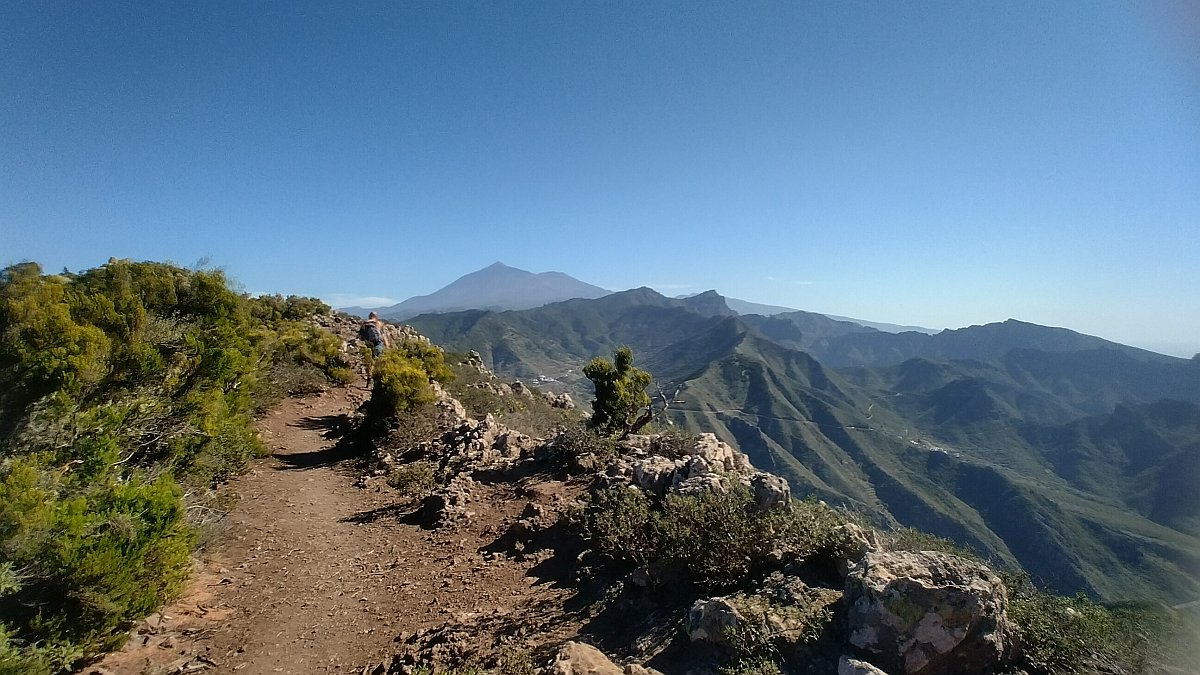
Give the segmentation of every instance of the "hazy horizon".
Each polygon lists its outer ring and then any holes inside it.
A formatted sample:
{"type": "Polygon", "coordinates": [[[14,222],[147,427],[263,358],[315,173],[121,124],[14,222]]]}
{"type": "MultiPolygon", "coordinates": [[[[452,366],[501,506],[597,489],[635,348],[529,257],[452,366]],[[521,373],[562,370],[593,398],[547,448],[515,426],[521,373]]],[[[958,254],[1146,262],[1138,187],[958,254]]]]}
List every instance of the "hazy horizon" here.
{"type": "Polygon", "coordinates": [[[557,271],[615,291],[647,285],[669,296],[714,289],[732,298],[894,324],[957,328],[1015,318],[1190,358],[1200,347],[1200,59],[1200,7],[1188,1],[1150,3],[1016,2],[992,5],[954,3],[437,3],[147,5],[11,3],[0,8],[0,85],[8,96],[0,109],[0,266],[31,259],[49,270],[94,268],[111,257],[192,263],[205,258],[250,290],[333,298],[403,299],[429,293],[496,260],[531,272],[557,271]]]}

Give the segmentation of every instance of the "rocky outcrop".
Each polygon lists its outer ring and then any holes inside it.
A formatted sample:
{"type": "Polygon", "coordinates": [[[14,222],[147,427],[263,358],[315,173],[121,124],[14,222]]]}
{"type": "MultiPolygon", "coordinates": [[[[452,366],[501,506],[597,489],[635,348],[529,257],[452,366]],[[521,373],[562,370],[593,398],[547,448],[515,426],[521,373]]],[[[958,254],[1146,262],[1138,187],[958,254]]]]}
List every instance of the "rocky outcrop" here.
{"type": "Polygon", "coordinates": [[[470,519],[475,514],[467,508],[473,499],[472,490],[475,486],[473,479],[465,474],[458,474],[446,485],[437,489],[423,499],[417,513],[420,521],[425,527],[436,528],[470,519]]]}
{"type": "Polygon", "coordinates": [[[756,471],[745,454],[722,442],[713,433],[699,434],[687,447],[670,446],[674,437],[659,435],[631,435],[621,442],[618,456],[609,463],[604,474],[609,483],[626,483],[658,496],[671,492],[682,494],[725,493],[735,481],[751,489],[760,508],[768,509],[786,506],[790,501],[790,488],[783,478],[768,473],[756,471]]]}
{"type": "Polygon", "coordinates": [[[994,673],[1014,652],[1016,631],[1006,615],[1007,591],[1001,579],[986,566],[943,552],[870,552],[861,563],[850,570],[845,587],[849,641],[873,664],[893,674],[950,675],[956,673],[994,673]]]}
{"type": "Polygon", "coordinates": [[[547,403],[552,407],[563,409],[575,409],[576,405],[570,395],[565,393],[555,395],[547,393],[543,395],[547,403]]]}
{"type": "Polygon", "coordinates": [[[797,577],[775,572],[757,590],[701,600],[694,603],[686,619],[685,630],[691,640],[729,647],[735,642],[755,641],[767,644],[780,653],[790,654],[816,642],[832,625],[835,607],[843,594],[837,591],[809,586],[797,577]]]}
{"type": "Polygon", "coordinates": [[[571,641],[564,644],[559,650],[549,668],[546,672],[551,675],[662,675],[659,671],[636,664],[629,664],[622,667],[616,664],[598,649],[585,643],[571,641]]]}
{"type": "Polygon", "coordinates": [[[560,648],[548,671],[552,675],[624,675],[624,670],[612,662],[603,652],[588,644],[577,642],[568,642],[560,648]]]}

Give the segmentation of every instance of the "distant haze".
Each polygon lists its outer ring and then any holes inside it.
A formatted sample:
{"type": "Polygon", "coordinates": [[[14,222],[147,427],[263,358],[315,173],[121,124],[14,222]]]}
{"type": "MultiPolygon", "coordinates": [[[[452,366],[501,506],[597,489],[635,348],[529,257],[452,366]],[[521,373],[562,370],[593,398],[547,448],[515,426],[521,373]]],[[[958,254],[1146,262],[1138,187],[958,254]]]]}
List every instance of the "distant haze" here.
{"type": "MultiPolygon", "coordinates": [[[[561,272],[532,273],[497,262],[488,267],[466,274],[432,293],[387,305],[340,306],[353,313],[363,315],[375,309],[387,320],[401,321],[426,312],[440,313],[472,309],[510,310],[531,308],[571,298],[595,298],[607,295],[610,291],[582,281],[561,272]]],[[[933,334],[943,330],[909,323],[900,324],[875,321],[869,318],[826,314],[830,319],[850,322],[891,333],[910,331],[933,334]]],[[[743,299],[724,297],[725,304],[736,313],[770,316],[799,311],[813,313],[808,309],[761,304],[743,299]]],[[[1121,343],[1168,355],[1189,358],[1200,349],[1200,343],[1190,352],[1186,342],[1147,343],[1138,341],[1125,341],[1109,336],[1099,336],[1121,343]]],[[[687,294],[679,297],[690,298],[697,294],[687,294]]],[[[1004,319],[975,324],[996,323],[1004,319]]]]}

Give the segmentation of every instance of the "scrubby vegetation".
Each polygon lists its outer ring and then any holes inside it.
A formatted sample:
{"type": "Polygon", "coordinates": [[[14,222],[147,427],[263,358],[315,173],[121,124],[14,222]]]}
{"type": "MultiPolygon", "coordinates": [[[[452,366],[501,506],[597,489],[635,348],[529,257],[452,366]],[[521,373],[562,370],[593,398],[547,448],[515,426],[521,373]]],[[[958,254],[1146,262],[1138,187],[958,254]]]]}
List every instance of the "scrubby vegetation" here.
{"type": "Polygon", "coordinates": [[[1023,646],[1023,668],[1030,673],[1093,673],[1200,672],[1200,627],[1195,618],[1159,606],[1124,604],[1107,607],[1081,595],[1070,597],[1058,596],[1036,589],[1025,575],[1013,575],[1006,579],[1010,590],[1010,614],[1020,627],[1023,646]]]}
{"type": "Polygon", "coordinates": [[[436,398],[430,381],[449,382],[455,375],[445,363],[443,352],[437,347],[416,341],[407,341],[387,351],[374,360],[372,367],[372,395],[366,407],[367,417],[365,427],[375,433],[380,434],[397,425],[403,417],[433,402],[436,398]]]}
{"type": "Polygon", "coordinates": [[[587,539],[614,562],[655,565],[679,575],[682,580],[704,591],[730,590],[751,581],[753,575],[784,561],[801,561],[844,545],[844,535],[838,527],[843,521],[834,510],[814,500],[795,502],[788,508],[759,508],[749,489],[737,483],[726,493],[707,492],[696,495],[668,494],[659,500],[634,487],[613,487],[593,491],[579,518],[587,539]]]}
{"type": "Polygon", "coordinates": [[[56,672],[92,653],[119,645],[129,624],[162,604],[185,580],[197,531],[188,517],[190,506],[203,507],[216,485],[243,470],[262,447],[251,428],[252,410],[314,379],[345,381],[351,374],[339,357],[339,340],[301,320],[330,309],[318,300],[293,297],[246,298],[233,292],[220,271],[188,270],[166,264],[110,260],[107,265],[78,274],[47,275],[34,263],[17,264],[0,271],[0,670],[7,672],[56,672]]]}

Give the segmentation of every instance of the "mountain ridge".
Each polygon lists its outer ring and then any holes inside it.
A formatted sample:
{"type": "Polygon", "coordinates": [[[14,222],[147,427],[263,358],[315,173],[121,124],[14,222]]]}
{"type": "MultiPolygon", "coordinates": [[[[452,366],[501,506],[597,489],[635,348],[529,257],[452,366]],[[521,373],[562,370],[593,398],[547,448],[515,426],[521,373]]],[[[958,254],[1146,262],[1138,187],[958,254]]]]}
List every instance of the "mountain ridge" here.
{"type": "Polygon", "coordinates": [[[645,287],[592,300],[572,300],[526,311],[472,314],[469,321],[449,315],[416,316],[411,322],[424,334],[453,350],[477,349],[499,374],[524,378],[553,375],[538,386],[569,388],[575,396],[588,397],[588,382],[577,370],[591,358],[627,344],[671,397],[682,400],[666,414],[679,427],[710,430],[747,453],[755,464],[786,477],[795,489],[870,515],[875,522],[907,525],[954,539],[1000,561],[1020,565],[1061,592],[1085,591],[1108,599],[1128,593],[1188,598],[1200,594],[1200,567],[1188,552],[1200,544],[1198,537],[1149,519],[1150,514],[1184,529],[1193,521],[1186,502],[1178,514],[1163,510],[1174,482],[1156,479],[1186,470],[1200,449],[1189,429],[1159,435],[1169,447],[1140,474],[1138,496],[1116,497],[1099,493],[1120,474],[1099,449],[1088,454],[1093,481],[1074,480],[1055,469],[1054,430],[1092,415],[1093,448],[1108,448],[1119,429],[1105,423],[1117,405],[1146,407],[1164,398],[1179,398],[1184,406],[1200,406],[1200,382],[1193,363],[1061,329],[1014,321],[960,329],[941,337],[912,333],[890,334],[808,313],[772,318],[737,316],[711,291],[696,299],[669,299],[645,287]],[[853,366],[832,366],[821,354],[858,358],[853,366]],[[1130,559],[1131,544],[1153,554],[1147,559],[1130,559]],[[852,350],[866,337],[870,349],[852,350]],[[779,329],[773,338],[764,321],[779,329]]]}

